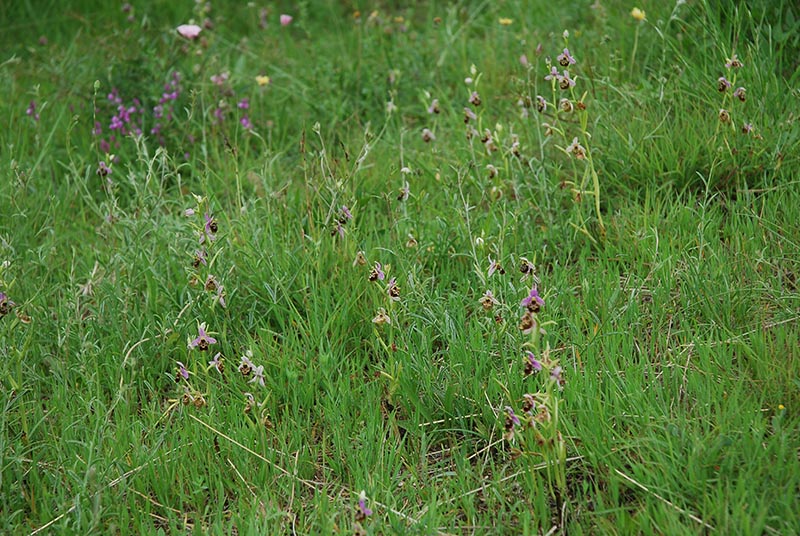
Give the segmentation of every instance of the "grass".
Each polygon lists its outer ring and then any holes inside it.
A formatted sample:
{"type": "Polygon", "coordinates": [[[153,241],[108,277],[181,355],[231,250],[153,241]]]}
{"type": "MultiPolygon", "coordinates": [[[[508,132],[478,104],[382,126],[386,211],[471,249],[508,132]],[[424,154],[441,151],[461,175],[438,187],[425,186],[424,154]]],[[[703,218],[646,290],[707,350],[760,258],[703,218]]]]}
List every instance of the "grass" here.
{"type": "Polygon", "coordinates": [[[624,2],[556,6],[538,1],[430,3],[413,5],[312,2],[263,6],[136,3],[129,13],[112,4],[77,1],[2,5],[0,200],[0,395],[0,532],[22,534],[236,533],[365,534],[791,534],[800,530],[800,365],[797,274],[800,269],[800,129],[796,120],[800,13],[792,2],[754,2],[729,8],[712,2],[645,3],[646,20],[637,22],[624,2]],[[566,45],[578,63],[568,66],[576,86],[562,90],[544,79],[566,45]],[[121,135],[108,129],[122,104],[144,135],[121,135]],[[177,36],[177,25],[210,19],[196,41],[177,36]],[[194,344],[202,323],[216,342],[205,352],[194,344]],[[520,305],[535,286],[545,305],[520,305]],[[734,83],[725,93],[717,90],[721,75],[734,83]],[[744,103],[732,96],[738,85],[747,88],[744,103]],[[294,15],[288,26],[278,24],[280,13],[294,15]],[[736,54],[743,67],[724,67],[736,54]]]}

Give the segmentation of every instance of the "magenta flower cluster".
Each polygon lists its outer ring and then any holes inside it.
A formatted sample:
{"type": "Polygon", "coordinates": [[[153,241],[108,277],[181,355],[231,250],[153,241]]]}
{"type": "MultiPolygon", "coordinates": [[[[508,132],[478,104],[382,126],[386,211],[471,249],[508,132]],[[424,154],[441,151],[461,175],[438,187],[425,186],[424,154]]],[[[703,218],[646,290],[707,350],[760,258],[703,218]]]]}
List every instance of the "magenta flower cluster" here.
{"type": "Polygon", "coordinates": [[[175,121],[175,112],[181,93],[181,74],[173,71],[168,82],[163,85],[161,95],[155,99],[157,103],[149,110],[140,97],[125,98],[118,87],[113,87],[104,100],[96,103],[94,112],[96,117],[92,134],[99,139],[98,145],[100,150],[105,153],[120,149],[122,139],[129,135],[140,136],[147,132],[163,147],[167,142],[163,130],[175,121]]]}

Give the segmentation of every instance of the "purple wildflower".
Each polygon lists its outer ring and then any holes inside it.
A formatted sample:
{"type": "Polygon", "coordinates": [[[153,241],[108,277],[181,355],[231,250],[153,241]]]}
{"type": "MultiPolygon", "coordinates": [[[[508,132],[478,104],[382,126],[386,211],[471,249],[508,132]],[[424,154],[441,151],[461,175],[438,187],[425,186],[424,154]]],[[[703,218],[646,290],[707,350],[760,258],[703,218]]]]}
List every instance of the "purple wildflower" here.
{"type": "Polygon", "coordinates": [[[240,119],[240,123],[243,128],[247,130],[251,130],[253,129],[253,125],[247,114],[240,119]]]}
{"type": "Polygon", "coordinates": [[[544,306],[545,302],[544,301],[539,294],[536,286],[533,286],[526,297],[521,301],[520,305],[527,308],[530,312],[538,312],[540,308],[544,306]]]}
{"type": "Polygon", "coordinates": [[[198,268],[200,264],[207,265],[207,255],[205,249],[200,249],[195,251],[195,256],[193,262],[193,267],[198,268]]]}
{"type": "Polygon", "coordinates": [[[209,368],[213,367],[221,374],[223,373],[224,367],[222,360],[222,354],[219,352],[217,352],[211,361],[208,361],[209,368]]]}
{"type": "Polygon", "coordinates": [[[470,120],[477,120],[477,116],[473,111],[472,109],[468,107],[464,107],[464,122],[468,124],[470,120]]]}
{"type": "Polygon", "coordinates": [[[529,276],[533,276],[535,280],[535,267],[532,262],[525,257],[521,257],[519,269],[522,274],[521,282],[523,281],[529,277],[529,276]]]}
{"type": "Polygon", "coordinates": [[[743,87],[737,87],[733,94],[734,97],[739,99],[741,102],[745,102],[746,98],[746,89],[743,87]]]}
{"type": "Polygon", "coordinates": [[[510,406],[506,406],[505,409],[507,416],[515,426],[519,426],[521,424],[519,419],[515,414],[513,410],[510,406]]]}
{"type": "Polygon", "coordinates": [[[400,301],[400,289],[396,282],[396,278],[392,277],[387,284],[387,293],[392,301],[400,301]]]}
{"type": "Polygon", "coordinates": [[[341,207],[341,211],[343,216],[346,220],[351,220],[353,219],[353,215],[349,209],[346,205],[342,205],[341,207]]]}
{"type": "Polygon", "coordinates": [[[111,121],[109,125],[109,129],[112,130],[121,130],[124,126],[124,124],[120,118],[116,115],[112,116],[111,121]]]}
{"type": "Polygon", "coordinates": [[[568,48],[564,48],[563,53],[557,56],[557,60],[562,67],[567,67],[576,63],[575,59],[570,53],[568,48]]]}
{"type": "Polygon", "coordinates": [[[176,362],[178,366],[178,376],[184,379],[184,380],[188,380],[189,376],[189,371],[188,371],[183,363],[178,361],[179,362],[176,362]]]}
{"type": "Polygon", "coordinates": [[[555,66],[551,66],[551,68],[550,72],[546,77],[545,75],[545,80],[549,81],[559,79],[560,75],[557,68],[555,66]]]}
{"type": "Polygon", "coordinates": [[[469,103],[477,107],[481,105],[481,99],[477,91],[473,91],[470,96],[469,99],[469,103]]]}
{"type": "Polygon", "coordinates": [[[578,138],[574,136],[572,143],[566,148],[566,152],[573,155],[577,159],[581,160],[586,158],[586,151],[584,147],[578,142],[578,138]]]}
{"type": "Polygon", "coordinates": [[[536,320],[534,316],[530,311],[526,311],[523,315],[521,319],[519,324],[519,328],[523,334],[527,335],[531,333],[536,329],[537,325],[536,320]]]}
{"type": "Polygon", "coordinates": [[[343,239],[345,235],[345,228],[342,224],[341,220],[336,220],[334,229],[331,231],[331,235],[334,236],[337,234],[339,235],[340,239],[343,239]]]}
{"type": "Polygon", "coordinates": [[[253,362],[251,361],[250,357],[253,354],[248,350],[245,356],[242,356],[240,364],[238,368],[239,372],[245,377],[250,375],[252,371],[256,368],[253,362]]]}
{"type": "Polygon", "coordinates": [[[204,214],[205,223],[203,236],[201,236],[200,242],[201,244],[206,236],[210,242],[216,239],[216,234],[218,230],[218,226],[216,220],[211,216],[207,213],[204,214]]]}
{"type": "Polygon", "coordinates": [[[479,301],[484,309],[488,311],[492,309],[494,305],[498,305],[500,303],[494,296],[491,290],[487,290],[479,301]]]}
{"type": "Polygon", "coordinates": [[[523,411],[532,416],[533,414],[533,410],[536,406],[536,401],[534,396],[529,393],[523,394],[523,400],[522,407],[523,411]]]}
{"type": "Polygon", "coordinates": [[[215,292],[220,285],[220,284],[216,277],[209,273],[206,280],[204,285],[204,289],[209,292],[215,292]]]}
{"type": "Polygon", "coordinates": [[[733,54],[731,58],[727,59],[725,66],[727,69],[736,68],[741,68],[743,65],[741,61],[738,58],[737,54],[733,54]]]}
{"type": "Polygon", "coordinates": [[[225,112],[223,108],[219,106],[214,110],[213,115],[215,116],[214,117],[218,124],[223,122],[224,120],[225,112]]]}
{"type": "Polygon", "coordinates": [[[541,362],[537,360],[533,352],[529,351],[526,354],[527,359],[525,365],[525,375],[529,375],[541,371],[543,366],[541,362]]]}
{"type": "Polygon", "coordinates": [[[202,351],[206,351],[211,344],[216,344],[217,340],[206,333],[205,328],[206,326],[203,322],[199,327],[199,333],[197,337],[189,343],[189,348],[192,349],[196,348],[202,351]]]}
{"type": "Polygon", "coordinates": [[[218,303],[224,309],[226,308],[226,304],[224,288],[221,284],[217,286],[215,295],[212,298],[212,302],[218,303]]]}
{"type": "Polygon", "coordinates": [[[569,72],[567,70],[563,70],[563,75],[558,77],[558,80],[560,89],[565,90],[574,87],[576,83],[570,76],[569,72]]]}
{"type": "Polygon", "coordinates": [[[490,261],[490,265],[487,272],[487,278],[491,277],[496,271],[502,275],[506,273],[500,262],[493,259],[489,255],[488,260],[490,261]]]}
{"type": "Polygon", "coordinates": [[[248,383],[258,383],[262,387],[266,386],[265,385],[264,369],[263,365],[259,365],[259,366],[252,369],[253,376],[248,383]]]}
{"type": "Polygon", "coordinates": [[[722,93],[723,93],[732,86],[731,82],[727,80],[727,78],[723,76],[721,76],[718,80],[718,91],[722,93]]]}
{"type": "Polygon", "coordinates": [[[240,109],[249,109],[249,100],[248,98],[244,98],[237,103],[237,107],[240,109]]]}
{"type": "Polygon", "coordinates": [[[12,301],[9,298],[4,292],[0,292],[0,318],[4,317],[16,304],[12,301]]]}
{"type": "Polygon", "coordinates": [[[397,198],[398,201],[407,201],[409,197],[410,193],[410,187],[409,182],[405,181],[402,188],[399,190],[399,194],[397,198]]]}
{"type": "Polygon", "coordinates": [[[211,79],[212,83],[220,87],[222,87],[229,78],[229,72],[223,72],[215,75],[212,75],[210,79],[211,79]]]}
{"type": "Polygon", "coordinates": [[[431,103],[427,109],[428,114],[439,114],[440,112],[439,103],[438,99],[433,99],[431,103]]]}
{"type": "Polygon", "coordinates": [[[562,369],[560,366],[556,366],[551,370],[550,375],[551,379],[555,380],[559,385],[563,383],[563,379],[561,375],[562,371],[562,369]]]}
{"type": "Polygon", "coordinates": [[[96,172],[98,176],[104,177],[112,173],[112,171],[110,167],[106,165],[105,161],[100,161],[96,172]]]}
{"type": "Polygon", "coordinates": [[[36,111],[36,104],[34,100],[31,100],[26,110],[26,114],[31,117],[36,121],[39,121],[40,116],[39,115],[36,111]]]}
{"type": "Polygon", "coordinates": [[[366,506],[366,492],[362,490],[359,495],[358,506],[359,510],[356,513],[356,521],[362,521],[366,519],[366,518],[373,515],[373,511],[366,506]]]}
{"type": "Polygon", "coordinates": [[[382,264],[376,261],[375,265],[371,271],[369,276],[369,280],[375,282],[373,281],[381,280],[381,281],[385,279],[385,274],[382,268],[382,264]]]}
{"type": "Polygon", "coordinates": [[[513,410],[509,405],[505,407],[506,416],[504,426],[504,438],[509,441],[513,440],[515,433],[515,427],[520,426],[521,424],[520,420],[515,414],[513,410]]]}

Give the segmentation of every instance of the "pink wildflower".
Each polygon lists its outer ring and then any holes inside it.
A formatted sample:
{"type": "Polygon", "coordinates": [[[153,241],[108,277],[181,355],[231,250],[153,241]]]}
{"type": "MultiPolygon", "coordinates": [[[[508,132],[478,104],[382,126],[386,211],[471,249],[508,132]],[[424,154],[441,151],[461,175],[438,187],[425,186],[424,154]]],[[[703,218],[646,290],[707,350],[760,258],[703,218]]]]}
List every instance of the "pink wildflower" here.
{"type": "Polygon", "coordinates": [[[177,31],[181,36],[190,40],[196,39],[202,30],[200,26],[192,24],[184,24],[177,27],[177,31]]]}

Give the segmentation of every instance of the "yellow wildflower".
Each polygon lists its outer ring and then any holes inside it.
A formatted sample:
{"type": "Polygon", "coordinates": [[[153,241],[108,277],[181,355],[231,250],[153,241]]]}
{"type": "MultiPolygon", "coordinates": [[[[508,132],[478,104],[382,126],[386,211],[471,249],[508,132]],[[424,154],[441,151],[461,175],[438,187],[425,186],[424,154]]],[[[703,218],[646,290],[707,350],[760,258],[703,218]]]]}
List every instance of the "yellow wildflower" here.
{"type": "Polygon", "coordinates": [[[634,7],[631,12],[631,15],[635,20],[640,22],[644,20],[646,16],[645,11],[637,7],[634,7]]]}
{"type": "Polygon", "coordinates": [[[259,75],[255,77],[256,83],[260,86],[264,86],[270,84],[271,80],[269,76],[263,75],[259,75]]]}
{"type": "Polygon", "coordinates": [[[504,26],[508,26],[512,24],[514,19],[502,17],[500,18],[499,19],[499,23],[504,26]]]}

